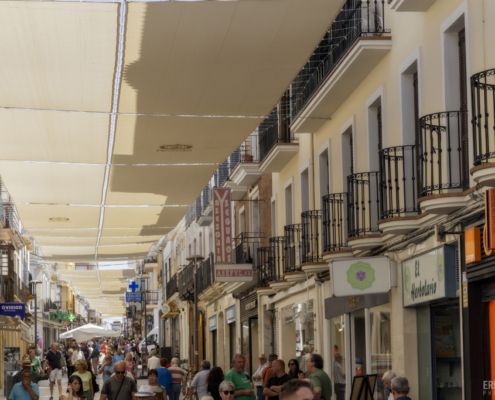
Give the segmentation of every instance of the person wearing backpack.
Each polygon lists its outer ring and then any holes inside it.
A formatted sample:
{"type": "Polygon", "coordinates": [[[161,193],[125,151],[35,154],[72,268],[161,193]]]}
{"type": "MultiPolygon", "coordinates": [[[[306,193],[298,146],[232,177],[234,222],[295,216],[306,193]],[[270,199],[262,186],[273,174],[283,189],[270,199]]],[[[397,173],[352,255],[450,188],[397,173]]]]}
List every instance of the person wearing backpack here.
{"type": "Polygon", "coordinates": [[[98,375],[98,371],[99,359],[100,352],[98,346],[95,345],[90,355],[90,357],[93,369],[95,375],[98,375]]]}

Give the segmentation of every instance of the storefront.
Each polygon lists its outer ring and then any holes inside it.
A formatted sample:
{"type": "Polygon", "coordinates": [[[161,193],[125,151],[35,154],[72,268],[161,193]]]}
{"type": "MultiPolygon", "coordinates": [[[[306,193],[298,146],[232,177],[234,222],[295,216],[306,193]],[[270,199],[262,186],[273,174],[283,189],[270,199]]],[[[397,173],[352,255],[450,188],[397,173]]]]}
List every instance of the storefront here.
{"type": "MultiPolygon", "coordinates": [[[[210,334],[210,339],[214,350],[217,343],[217,332],[218,326],[217,319],[217,315],[213,315],[215,316],[210,317],[208,323],[208,327],[210,334]]],[[[217,366],[217,352],[213,350],[212,355],[212,359],[211,361],[213,366],[217,366]]]]}
{"type": "Polygon", "coordinates": [[[250,377],[257,368],[253,368],[252,359],[257,360],[259,355],[259,346],[258,311],[258,300],[256,291],[253,291],[240,298],[240,313],[241,335],[241,352],[246,358],[245,371],[250,377]]]}
{"type": "Polygon", "coordinates": [[[456,296],[458,285],[457,245],[445,245],[403,261],[401,267],[402,273],[403,307],[416,307],[417,323],[417,331],[419,390],[419,398],[429,400],[462,400],[462,350],[461,343],[462,339],[459,300],[456,296]]]}
{"type": "MultiPolygon", "coordinates": [[[[389,261],[388,257],[365,258],[335,261],[331,262],[331,282],[333,286],[332,290],[334,297],[325,298],[325,319],[329,321],[329,335],[325,339],[325,345],[330,347],[333,358],[331,368],[331,378],[334,385],[334,399],[339,400],[349,399],[350,389],[354,376],[376,374],[381,378],[384,372],[392,368],[391,319],[390,288],[396,285],[396,264],[389,261]]],[[[381,379],[378,379],[375,391],[377,399],[385,399],[385,388],[381,379]]]]}

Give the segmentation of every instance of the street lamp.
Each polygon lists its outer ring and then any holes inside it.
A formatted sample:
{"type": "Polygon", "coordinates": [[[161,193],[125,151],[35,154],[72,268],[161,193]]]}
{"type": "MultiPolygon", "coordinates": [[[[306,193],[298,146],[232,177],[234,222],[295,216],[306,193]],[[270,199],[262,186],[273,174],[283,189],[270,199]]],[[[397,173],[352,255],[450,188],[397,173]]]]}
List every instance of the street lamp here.
{"type": "Polygon", "coordinates": [[[205,258],[200,255],[191,255],[186,258],[187,261],[194,261],[193,271],[194,291],[194,365],[197,370],[198,368],[198,359],[199,355],[198,348],[198,319],[197,315],[198,311],[197,302],[197,261],[201,261],[205,258]]]}
{"type": "Polygon", "coordinates": [[[35,302],[35,325],[34,342],[35,350],[37,354],[37,292],[36,285],[43,283],[39,280],[30,280],[29,282],[32,286],[33,284],[33,291],[35,302]]]}

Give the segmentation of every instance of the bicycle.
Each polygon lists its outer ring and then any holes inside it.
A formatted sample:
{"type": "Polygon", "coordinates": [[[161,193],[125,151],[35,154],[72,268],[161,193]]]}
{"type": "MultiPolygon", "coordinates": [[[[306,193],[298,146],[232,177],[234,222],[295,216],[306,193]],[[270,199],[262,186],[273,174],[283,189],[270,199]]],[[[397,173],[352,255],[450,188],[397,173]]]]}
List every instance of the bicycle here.
{"type": "Polygon", "coordinates": [[[182,400],[199,400],[197,391],[196,388],[193,392],[193,394],[192,399],[190,399],[189,395],[192,381],[193,381],[194,377],[197,373],[197,371],[193,371],[186,369],[188,368],[180,367],[187,373],[186,376],[186,384],[185,382],[186,388],[186,394],[182,400]]]}

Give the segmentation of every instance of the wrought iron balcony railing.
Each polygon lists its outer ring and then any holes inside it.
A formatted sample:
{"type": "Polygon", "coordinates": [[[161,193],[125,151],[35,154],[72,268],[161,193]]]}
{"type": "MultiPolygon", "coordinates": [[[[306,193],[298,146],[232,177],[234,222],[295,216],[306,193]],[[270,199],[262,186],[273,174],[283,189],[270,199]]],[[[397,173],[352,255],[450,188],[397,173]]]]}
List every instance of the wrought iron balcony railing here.
{"type": "Polygon", "coordinates": [[[380,163],[381,193],[381,208],[380,219],[392,218],[415,215],[419,212],[418,201],[418,185],[419,181],[418,176],[418,148],[414,145],[406,145],[387,148],[379,151],[380,163]]]}
{"type": "Polygon", "coordinates": [[[198,294],[201,293],[208,288],[215,282],[214,269],[214,256],[212,252],[201,264],[198,270],[198,294]]]}
{"type": "Polygon", "coordinates": [[[177,278],[177,274],[174,274],[166,284],[166,298],[167,300],[171,298],[174,294],[178,292],[178,285],[177,278]]]}
{"type": "Polygon", "coordinates": [[[323,239],[323,252],[338,251],[347,248],[348,213],[347,198],[347,193],[337,193],[333,194],[330,194],[323,197],[323,213],[322,217],[323,239]]]}
{"type": "Polygon", "coordinates": [[[380,217],[380,172],[365,172],[349,175],[347,179],[348,189],[348,237],[353,237],[372,234],[379,233],[379,230],[377,222],[380,217]]]}
{"type": "Polygon", "coordinates": [[[284,273],[288,273],[292,272],[301,271],[302,259],[302,224],[293,224],[291,225],[287,225],[284,227],[285,247],[285,258],[284,273]]]}
{"type": "Polygon", "coordinates": [[[347,0],[325,35],[304,67],[294,81],[292,85],[293,100],[292,115],[296,116],[302,109],[326,78],[334,69],[341,59],[352,46],[359,37],[366,36],[378,36],[391,31],[385,28],[385,1],[373,0],[347,0]]]}
{"type": "Polygon", "coordinates": [[[268,287],[270,282],[281,280],[283,279],[282,274],[284,263],[284,259],[285,237],[273,237],[269,239],[269,247],[262,247],[258,248],[258,263],[257,267],[258,273],[258,287],[268,287]]]}
{"type": "Polygon", "coordinates": [[[472,115],[474,162],[475,166],[490,162],[495,158],[495,69],[491,69],[476,74],[471,77],[471,93],[472,115]]]}
{"type": "Polygon", "coordinates": [[[193,285],[194,281],[194,276],[193,278],[194,270],[194,263],[192,260],[188,265],[183,268],[179,273],[178,271],[178,289],[179,293],[187,289],[191,286],[193,285]]]}
{"type": "Polygon", "coordinates": [[[467,111],[445,111],[424,116],[419,119],[420,131],[420,172],[421,176],[420,197],[442,193],[446,190],[469,188],[469,162],[467,141],[463,143],[462,137],[467,111]]]}
{"type": "Polygon", "coordinates": [[[256,258],[258,253],[257,250],[260,246],[261,237],[259,233],[255,232],[242,232],[233,240],[234,242],[235,259],[237,264],[252,264],[257,265],[256,258]]]}
{"type": "Polygon", "coordinates": [[[321,234],[322,210],[305,211],[301,214],[302,224],[302,262],[305,263],[319,262],[323,261],[322,256],[321,234]]]}
{"type": "Polygon", "coordinates": [[[277,143],[291,143],[295,141],[289,126],[290,122],[289,115],[289,99],[285,96],[280,102],[278,107],[275,107],[267,118],[259,125],[259,146],[260,160],[262,161],[277,143]],[[279,106],[282,111],[279,112],[279,106]]]}

